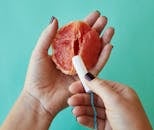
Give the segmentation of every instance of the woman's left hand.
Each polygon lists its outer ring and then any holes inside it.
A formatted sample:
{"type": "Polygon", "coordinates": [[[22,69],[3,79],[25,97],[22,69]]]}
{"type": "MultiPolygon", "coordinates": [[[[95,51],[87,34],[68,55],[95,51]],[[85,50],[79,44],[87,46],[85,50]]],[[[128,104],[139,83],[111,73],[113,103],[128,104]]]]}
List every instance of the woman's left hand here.
{"type": "MultiPolygon", "coordinates": [[[[25,91],[29,95],[35,99],[39,101],[43,108],[50,113],[53,117],[61,110],[67,106],[67,100],[70,95],[69,91],[68,90],[69,85],[77,79],[76,76],[69,76],[62,73],[58,70],[57,69],[51,58],[51,55],[47,54],[53,39],[57,31],[58,27],[58,23],[57,19],[53,19],[52,23],[50,23],[41,35],[35,48],[33,51],[28,69],[24,87],[23,91],[25,91]]],[[[112,49],[112,45],[110,44],[109,44],[114,32],[114,29],[110,27],[104,33],[101,37],[103,46],[100,56],[96,65],[90,72],[94,74],[95,75],[97,75],[102,68],[103,68],[109,57],[112,49]]],[[[100,15],[100,14],[97,10],[86,17],[84,21],[88,23],[91,27],[96,29],[100,35],[104,28],[107,22],[107,21],[106,17],[100,15]]]]}

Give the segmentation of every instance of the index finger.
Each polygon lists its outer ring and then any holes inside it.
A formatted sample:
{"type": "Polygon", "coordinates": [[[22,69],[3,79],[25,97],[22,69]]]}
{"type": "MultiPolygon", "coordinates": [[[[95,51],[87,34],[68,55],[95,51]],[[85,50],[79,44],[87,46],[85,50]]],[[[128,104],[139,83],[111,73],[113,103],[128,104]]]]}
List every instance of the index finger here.
{"type": "Polygon", "coordinates": [[[79,81],[75,81],[77,82],[72,83],[69,88],[69,90],[72,94],[81,93],[85,93],[85,91],[83,87],[81,82],[79,81]]]}

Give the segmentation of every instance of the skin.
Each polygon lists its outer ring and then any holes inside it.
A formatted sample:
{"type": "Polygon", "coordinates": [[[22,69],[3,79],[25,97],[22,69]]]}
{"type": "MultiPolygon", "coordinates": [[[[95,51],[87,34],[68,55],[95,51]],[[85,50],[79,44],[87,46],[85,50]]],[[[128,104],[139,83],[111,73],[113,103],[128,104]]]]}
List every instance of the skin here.
{"type": "MultiPolygon", "coordinates": [[[[93,79],[95,80],[90,81],[86,81],[86,82],[90,89],[92,91],[96,94],[94,98],[95,100],[95,105],[97,112],[97,114],[98,130],[149,130],[153,130],[140,101],[137,95],[134,90],[127,86],[116,82],[98,79],[98,78],[93,79]]],[[[77,121],[83,125],[84,125],[88,127],[93,128],[93,112],[90,101],[90,97],[89,94],[85,93],[82,86],[80,82],[78,81],[79,82],[75,82],[70,86],[69,91],[73,94],[68,100],[68,104],[72,106],[73,106],[73,114],[77,117],[77,121]]]]}
{"type": "MultiPolygon", "coordinates": [[[[58,22],[55,18],[47,27],[42,33],[32,53],[25,81],[24,87],[18,99],[10,112],[1,127],[2,130],[30,130],[44,130],[48,129],[52,121],[57,113],[68,106],[67,101],[68,97],[72,95],[68,90],[70,84],[77,80],[78,80],[77,76],[69,76],[65,75],[58,70],[57,70],[55,65],[52,61],[51,57],[48,53],[49,48],[56,33],[58,28],[58,22]]],[[[95,67],[90,70],[93,74],[97,75],[104,66],[106,62],[110,55],[113,45],[109,44],[112,37],[114,33],[114,29],[110,27],[104,33],[101,37],[103,46],[101,54],[95,67]]],[[[101,33],[107,23],[107,19],[103,16],[102,17],[98,11],[94,11],[83,20],[90,25],[90,26],[98,31],[98,33],[101,33]]]]}

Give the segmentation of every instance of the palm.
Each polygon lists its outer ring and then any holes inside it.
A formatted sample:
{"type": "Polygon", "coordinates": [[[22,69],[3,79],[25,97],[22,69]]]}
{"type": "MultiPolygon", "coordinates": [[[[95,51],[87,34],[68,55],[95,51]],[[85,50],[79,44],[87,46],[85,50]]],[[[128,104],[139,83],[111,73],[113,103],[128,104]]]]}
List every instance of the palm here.
{"type": "MultiPolygon", "coordinates": [[[[51,41],[52,40],[48,38],[50,37],[54,37],[49,33],[56,33],[57,28],[56,25],[56,19],[53,24],[55,24],[52,28],[56,29],[52,31],[47,28],[47,31],[44,32],[40,38],[36,47],[33,54],[32,55],[27,75],[25,85],[25,89],[33,96],[38,99],[45,108],[47,110],[52,113],[53,113],[52,108],[53,105],[55,110],[54,113],[55,114],[59,111],[67,106],[67,100],[70,95],[70,94],[68,90],[69,85],[76,80],[77,80],[77,76],[69,76],[62,73],[57,69],[56,68],[55,64],[53,63],[50,55],[48,55],[47,51],[50,45],[51,41]],[[44,50],[41,49],[43,48],[44,50]]],[[[113,34],[113,29],[110,28],[106,34],[104,40],[102,36],[102,42],[106,44],[103,49],[97,64],[96,65],[91,71],[93,74],[97,74],[105,64],[109,56],[111,49],[111,45],[107,44],[111,39],[113,34]],[[105,46],[107,52],[104,51],[105,49],[104,50],[105,46]],[[107,55],[103,55],[104,52],[107,55]],[[105,43],[105,40],[109,40],[107,41],[105,43]]],[[[96,12],[95,12],[91,14],[84,20],[92,27],[94,27],[100,34],[107,21],[96,12]],[[100,25],[99,21],[105,21],[100,25]]],[[[48,25],[51,26],[53,25],[48,25]]]]}
{"type": "Polygon", "coordinates": [[[50,107],[54,105],[57,111],[57,112],[61,109],[67,106],[67,99],[69,96],[68,86],[74,81],[75,81],[76,76],[69,76],[62,73],[58,69],[57,70],[55,65],[52,61],[50,56],[45,54],[46,55],[40,55],[42,56],[37,58],[36,54],[33,54],[31,60],[28,71],[25,84],[26,88],[27,91],[32,95],[38,99],[42,96],[43,100],[41,100],[42,105],[48,110],[50,111],[51,108],[50,107]],[[58,105],[57,103],[58,101],[58,105]],[[53,104],[54,103],[56,104],[53,104]]]}

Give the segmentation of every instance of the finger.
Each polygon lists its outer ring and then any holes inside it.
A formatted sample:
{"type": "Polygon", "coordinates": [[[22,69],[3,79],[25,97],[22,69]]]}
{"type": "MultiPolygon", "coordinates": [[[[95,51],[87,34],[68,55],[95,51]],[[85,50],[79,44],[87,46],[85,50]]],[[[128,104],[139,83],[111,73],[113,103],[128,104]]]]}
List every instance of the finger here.
{"type": "Polygon", "coordinates": [[[48,50],[51,44],[52,40],[54,37],[57,31],[58,27],[58,22],[56,18],[54,18],[52,22],[53,23],[50,23],[47,27],[42,33],[40,37],[34,50],[36,53],[40,52],[38,53],[43,53],[48,54],[48,50]]]}
{"type": "Polygon", "coordinates": [[[104,28],[107,23],[107,18],[104,16],[100,16],[97,20],[92,27],[92,28],[96,29],[96,31],[100,34],[104,28]]]}
{"type": "Polygon", "coordinates": [[[113,46],[110,44],[109,43],[111,40],[114,34],[114,28],[111,27],[107,29],[104,33],[102,37],[102,42],[104,47],[103,48],[98,59],[98,61],[96,65],[95,64],[94,68],[91,68],[93,69],[89,71],[95,75],[97,75],[103,68],[107,62],[111,53],[113,46]]]}
{"type": "MultiPolygon", "coordinates": [[[[94,114],[93,110],[91,106],[77,106],[75,107],[74,108],[72,112],[76,117],[85,115],[88,116],[92,116],[93,118],[94,114]]],[[[105,113],[105,109],[104,108],[96,107],[97,114],[97,118],[104,119],[106,118],[105,113]]]]}
{"type": "Polygon", "coordinates": [[[85,91],[83,87],[81,82],[79,81],[75,81],[77,82],[74,82],[70,85],[69,90],[72,94],[80,93],[84,93],[85,91]]]}
{"type": "Polygon", "coordinates": [[[100,55],[98,59],[97,64],[89,71],[93,74],[96,75],[100,72],[107,62],[107,60],[108,60],[112,50],[113,46],[110,44],[106,44],[108,45],[105,45],[101,53],[100,54],[100,55]]]}
{"type": "MultiPolygon", "coordinates": [[[[68,104],[71,106],[91,106],[91,101],[90,103],[91,99],[90,101],[90,95],[85,93],[79,93],[77,94],[76,94],[72,96],[68,99],[68,104]]],[[[94,99],[94,105],[98,107],[104,107],[103,101],[97,96],[95,94],[94,99]]]]}
{"type": "Polygon", "coordinates": [[[104,33],[102,37],[102,41],[104,45],[104,46],[109,43],[110,43],[111,40],[114,34],[114,28],[110,27],[104,32],[104,33]]]}
{"type": "Polygon", "coordinates": [[[93,26],[93,25],[99,17],[100,16],[100,12],[99,11],[95,11],[91,13],[83,20],[91,26],[93,26]]]}
{"type": "MultiPolygon", "coordinates": [[[[94,127],[94,123],[93,119],[94,121],[93,117],[89,116],[79,116],[78,118],[77,116],[77,121],[81,124],[86,126],[90,128],[93,128],[94,127]]],[[[97,119],[98,129],[99,130],[103,129],[105,125],[105,120],[99,119],[97,119]]]]}
{"type": "Polygon", "coordinates": [[[90,89],[92,91],[99,96],[100,96],[104,103],[105,108],[107,108],[112,105],[113,107],[117,102],[118,104],[120,100],[122,101],[118,93],[114,91],[112,87],[103,80],[96,78],[90,81],[87,81],[90,80],[90,78],[87,74],[85,77],[87,79],[89,80],[87,80],[85,80],[85,81],[90,89]]]}

